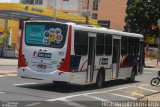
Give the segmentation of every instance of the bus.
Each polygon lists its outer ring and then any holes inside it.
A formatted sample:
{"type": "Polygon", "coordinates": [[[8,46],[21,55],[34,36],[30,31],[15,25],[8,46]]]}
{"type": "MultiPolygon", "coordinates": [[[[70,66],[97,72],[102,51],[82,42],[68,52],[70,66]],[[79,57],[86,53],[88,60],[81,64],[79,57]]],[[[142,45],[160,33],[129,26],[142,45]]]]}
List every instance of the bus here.
{"type": "Polygon", "coordinates": [[[144,55],[143,42],[143,36],[139,34],[123,32],[121,31],[103,28],[88,27],[83,25],[79,25],[72,23],[65,23],[50,21],[26,21],[22,32],[19,51],[18,64],[18,68],[17,75],[20,77],[53,81],[55,83],[59,83],[63,82],[68,83],[79,84],[83,85],[90,84],[96,84],[97,88],[101,88],[106,80],[107,81],[118,79],[125,79],[131,82],[135,81],[135,76],[143,74],[143,59],[144,55]]]}

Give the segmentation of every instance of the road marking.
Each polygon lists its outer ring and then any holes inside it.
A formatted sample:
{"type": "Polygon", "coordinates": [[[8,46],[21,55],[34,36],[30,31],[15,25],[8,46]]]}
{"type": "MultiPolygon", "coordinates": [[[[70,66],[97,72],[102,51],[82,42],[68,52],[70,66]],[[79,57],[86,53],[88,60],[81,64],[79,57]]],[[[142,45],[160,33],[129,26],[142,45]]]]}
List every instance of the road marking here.
{"type": "Polygon", "coordinates": [[[126,98],[134,100],[136,100],[138,99],[130,96],[127,96],[119,94],[109,93],[112,95],[113,95],[126,98]]]}
{"type": "Polygon", "coordinates": [[[0,90],[0,94],[4,94],[6,92],[1,92],[0,90]]]}
{"type": "Polygon", "coordinates": [[[11,76],[17,76],[17,74],[3,74],[5,75],[0,75],[0,77],[4,77],[11,76]]]}
{"type": "Polygon", "coordinates": [[[143,72],[149,74],[154,72],[143,72]]]}
{"type": "Polygon", "coordinates": [[[130,95],[132,95],[135,96],[133,95],[144,97],[144,95],[136,92],[134,92],[130,95]]]}
{"type": "Polygon", "coordinates": [[[34,103],[33,103],[26,105],[25,106],[29,107],[41,104],[41,102],[36,102],[34,103]]]}
{"type": "Polygon", "coordinates": [[[159,92],[155,90],[154,90],[141,87],[138,87],[138,88],[149,91],[154,92],[159,92]]]}
{"type": "Polygon", "coordinates": [[[69,105],[76,107],[87,107],[74,102],[67,99],[62,99],[60,100],[68,104],[69,105]]]}
{"type": "Polygon", "coordinates": [[[0,75],[0,77],[4,77],[4,75],[0,75]]]}
{"type": "Polygon", "coordinates": [[[157,68],[144,68],[144,70],[148,70],[159,71],[159,69],[157,68]]]}
{"type": "Polygon", "coordinates": [[[128,86],[124,87],[115,89],[113,89],[105,91],[93,92],[80,94],[72,95],[58,98],[48,99],[45,101],[56,101],[62,99],[73,98],[74,97],[81,96],[94,94],[105,93],[119,90],[129,88],[136,87],[134,86],[128,86]]]}
{"type": "Polygon", "coordinates": [[[101,101],[109,101],[107,100],[99,97],[88,95],[82,95],[87,97],[90,98],[101,101]]]}
{"type": "Polygon", "coordinates": [[[33,85],[38,83],[24,83],[22,84],[14,84],[14,86],[18,86],[29,85],[33,85]]]}
{"type": "Polygon", "coordinates": [[[148,84],[140,84],[143,86],[151,86],[148,84]]]}
{"type": "Polygon", "coordinates": [[[17,74],[8,74],[5,76],[17,76],[17,74]]]}

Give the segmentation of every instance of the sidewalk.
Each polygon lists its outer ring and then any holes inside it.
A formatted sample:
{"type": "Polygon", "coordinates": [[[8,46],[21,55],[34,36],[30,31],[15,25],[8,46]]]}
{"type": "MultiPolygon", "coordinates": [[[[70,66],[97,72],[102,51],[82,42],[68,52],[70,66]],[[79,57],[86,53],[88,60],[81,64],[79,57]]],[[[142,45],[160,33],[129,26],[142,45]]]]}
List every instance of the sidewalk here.
{"type": "Polygon", "coordinates": [[[12,59],[0,58],[0,66],[17,66],[18,64],[18,59],[12,59]]]}
{"type": "Polygon", "coordinates": [[[6,75],[6,74],[16,74],[17,71],[16,67],[14,67],[14,69],[8,69],[8,67],[7,66],[17,66],[18,65],[18,60],[17,59],[6,59],[6,58],[0,58],[0,75],[6,75]],[[5,68],[4,66],[6,66],[6,69],[4,69],[5,68]],[[3,67],[2,66],[3,66],[3,67]]]}
{"type": "Polygon", "coordinates": [[[145,67],[148,68],[159,68],[160,70],[160,63],[159,61],[157,66],[157,59],[147,58],[145,58],[145,67]]]}
{"type": "Polygon", "coordinates": [[[154,93],[154,94],[143,97],[138,100],[141,101],[160,101],[160,92],[156,93],[154,93]]]}

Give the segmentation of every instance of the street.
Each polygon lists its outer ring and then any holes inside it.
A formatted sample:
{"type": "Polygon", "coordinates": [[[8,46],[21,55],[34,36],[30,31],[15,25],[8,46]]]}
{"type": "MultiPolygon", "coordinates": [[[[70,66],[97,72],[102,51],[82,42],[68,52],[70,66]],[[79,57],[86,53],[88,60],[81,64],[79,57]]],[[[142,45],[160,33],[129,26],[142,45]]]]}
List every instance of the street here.
{"type": "MultiPolygon", "coordinates": [[[[157,92],[159,92],[159,86],[155,87],[154,87],[149,84],[151,79],[157,75],[157,70],[155,69],[146,69],[145,68],[143,76],[138,76],[136,77],[136,81],[133,83],[129,83],[125,80],[118,80],[114,81],[106,82],[104,88],[100,89],[96,89],[93,85],[83,86],[69,84],[61,86],[54,85],[51,81],[38,80],[22,78],[17,77],[16,74],[7,74],[5,75],[1,74],[0,77],[0,101],[15,101],[14,103],[17,101],[21,101],[23,102],[18,102],[18,107],[44,107],[45,105],[48,107],[53,107],[53,105],[66,107],[73,106],[84,107],[93,106],[97,107],[98,106],[102,106],[102,100],[103,102],[112,101],[135,101],[144,96],[157,92]]],[[[5,66],[9,69],[16,68],[13,66],[5,66]]],[[[2,70],[3,68],[6,69],[4,68],[6,67],[1,66],[2,70]]],[[[14,102],[9,102],[12,103],[14,102]]]]}

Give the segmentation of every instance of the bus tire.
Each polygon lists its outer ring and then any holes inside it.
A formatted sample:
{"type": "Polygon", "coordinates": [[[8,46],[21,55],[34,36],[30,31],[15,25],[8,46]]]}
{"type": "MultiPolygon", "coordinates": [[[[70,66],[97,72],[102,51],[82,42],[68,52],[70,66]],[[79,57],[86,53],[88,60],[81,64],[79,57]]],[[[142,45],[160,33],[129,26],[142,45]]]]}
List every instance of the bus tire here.
{"type": "Polygon", "coordinates": [[[133,82],[135,81],[136,72],[136,68],[134,67],[131,73],[131,77],[126,79],[128,80],[128,81],[132,83],[133,82]]]}
{"type": "Polygon", "coordinates": [[[54,85],[59,86],[67,85],[67,82],[55,81],[53,81],[54,85]]]}
{"type": "Polygon", "coordinates": [[[103,71],[99,71],[97,76],[96,83],[96,88],[98,88],[98,89],[103,87],[105,79],[105,73],[103,71]]]}

